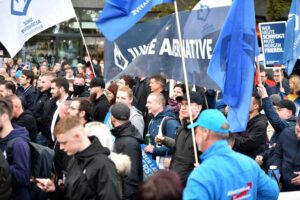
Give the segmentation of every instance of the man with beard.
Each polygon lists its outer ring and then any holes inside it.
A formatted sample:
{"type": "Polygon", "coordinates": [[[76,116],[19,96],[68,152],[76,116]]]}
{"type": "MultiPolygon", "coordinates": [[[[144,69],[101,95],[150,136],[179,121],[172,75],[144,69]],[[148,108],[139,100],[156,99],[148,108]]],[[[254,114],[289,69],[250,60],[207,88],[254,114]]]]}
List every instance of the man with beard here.
{"type": "Polygon", "coordinates": [[[262,104],[260,96],[255,92],[254,92],[252,96],[249,114],[249,120],[247,124],[246,130],[244,132],[236,133],[233,134],[235,138],[235,142],[233,148],[236,151],[244,154],[255,159],[256,156],[264,152],[266,148],[267,134],[268,119],[265,115],[260,113],[262,109],[262,104]]]}
{"type": "Polygon", "coordinates": [[[72,98],[77,97],[88,97],[89,95],[88,89],[87,88],[85,84],[85,77],[83,75],[79,74],[74,78],[73,86],[74,90],[72,96],[72,98]]]}
{"type": "MultiPolygon", "coordinates": [[[[35,102],[33,113],[35,118],[36,118],[38,128],[38,132],[41,132],[43,126],[42,119],[44,108],[44,106],[45,102],[51,98],[51,92],[50,94],[51,85],[51,81],[56,77],[54,73],[50,72],[47,72],[45,73],[39,77],[38,85],[38,89],[36,97],[35,102]]],[[[40,134],[38,134],[37,138],[37,142],[40,144],[45,144],[45,140],[47,140],[40,134]]]]}
{"type": "Polygon", "coordinates": [[[103,79],[98,77],[95,77],[90,83],[90,99],[93,104],[93,117],[95,121],[104,122],[105,117],[107,113],[109,110],[110,105],[108,100],[104,93],[105,87],[105,83],[103,79]]]}
{"type": "Polygon", "coordinates": [[[54,147],[53,146],[55,140],[54,135],[54,128],[56,123],[58,122],[59,118],[58,113],[59,115],[59,110],[60,106],[63,101],[69,100],[68,93],[69,89],[69,85],[68,81],[64,78],[55,78],[55,79],[51,81],[51,91],[52,98],[45,102],[44,109],[43,118],[42,123],[43,121],[43,135],[48,139],[50,143],[50,147],[54,147]]]}
{"type": "MultiPolygon", "coordinates": [[[[171,148],[174,153],[171,160],[170,169],[178,173],[182,182],[185,187],[187,179],[194,168],[195,160],[194,150],[191,129],[186,128],[190,123],[190,119],[188,106],[187,95],[183,96],[180,96],[175,99],[180,103],[180,109],[181,127],[177,131],[175,140],[172,138],[164,136],[156,136],[155,141],[159,144],[163,144],[171,148]]],[[[192,115],[193,120],[196,121],[202,109],[203,99],[200,93],[194,92],[190,92],[190,96],[192,115]]]]}
{"type": "Polygon", "coordinates": [[[1,80],[0,83],[0,97],[5,97],[10,96],[16,93],[16,85],[11,81],[1,80]]]}

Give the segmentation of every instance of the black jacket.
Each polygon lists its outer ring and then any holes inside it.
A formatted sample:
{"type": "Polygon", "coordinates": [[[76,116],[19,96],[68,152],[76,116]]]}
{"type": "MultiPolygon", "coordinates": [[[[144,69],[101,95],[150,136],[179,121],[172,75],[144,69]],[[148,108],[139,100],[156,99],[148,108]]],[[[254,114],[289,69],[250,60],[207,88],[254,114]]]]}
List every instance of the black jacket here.
{"type": "MultiPolygon", "coordinates": [[[[54,113],[57,108],[56,101],[55,99],[48,99],[44,104],[44,109],[42,119],[42,134],[49,140],[47,141],[52,141],[51,134],[51,126],[52,120],[54,113]]],[[[54,144],[50,145],[53,146],[53,145],[54,144]]]]}
{"type": "MultiPolygon", "coordinates": [[[[173,148],[174,154],[173,153],[171,163],[170,165],[170,169],[178,173],[184,186],[186,185],[187,179],[190,174],[194,168],[195,158],[191,129],[188,129],[186,125],[183,125],[183,127],[179,128],[175,139],[175,145],[174,150],[173,148]]],[[[198,156],[200,155],[198,151],[198,156]]]]}
{"type": "Polygon", "coordinates": [[[280,170],[282,177],[282,190],[285,191],[291,191],[300,190],[300,186],[298,185],[292,185],[291,183],[291,179],[292,179],[296,176],[294,173],[295,171],[299,172],[300,170],[300,142],[297,138],[295,133],[295,129],[294,125],[284,129],[281,134],[278,141],[273,158],[273,163],[271,164],[278,166],[280,170]]]}
{"type": "Polygon", "coordinates": [[[34,109],[34,105],[36,97],[36,90],[34,86],[31,85],[27,88],[26,89],[22,94],[22,103],[24,107],[25,111],[27,109],[31,111],[35,110],[34,109]]]}
{"type": "Polygon", "coordinates": [[[142,182],[143,178],[142,155],[140,144],[144,142],[139,132],[136,127],[132,125],[130,121],[126,123],[113,129],[112,128],[112,133],[116,138],[114,145],[114,152],[119,153],[125,154],[129,156],[131,161],[131,169],[128,175],[124,176],[124,184],[123,199],[133,200],[136,199],[136,194],[138,190],[138,185],[142,182]]]}
{"type": "Polygon", "coordinates": [[[143,116],[145,116],[146,108],[146,103],[148,95],[151,93],[150,86],[149,87],[150,82],[149,78],[145,78],[144,80],[138,80],[134,87],[134,95],[136,99],[135,105],[134,105],[137,109],[141,111],[143,116]]]}
{"type": "Polygon", "coordinates": [[[33,115],[29,110],[25,110],[17,119],[12,119],[12,123],[13,123],[19,126],[24,127],[26,128],[29,133],[30,140],[34,142],[36,141],[37,130],[37,126],[36,121],[33,115]]]}
{"type": "Polygon", "coordinates": [[[81,200],[85,199],[94,200],[120,200],[120,195],[117,170],[113,162],[108,158],[109,152],[107,148],[103,147],[99,141],[96,137],[91,137],[91,145],[81,152],[77,153],[69,160],[67,169],[66,174],[66,178],[65,182],[64,191],[66,198],[70,200],[81,200]]]}
{"type": "Polygon", "coordinates": [[[248,121],[247,127],[245,132],[234,134],[235,138],[235,142],[233,148],[236,151],[244,154],[255,159],[255,157],[265,151],[266,147],[267,135],[267,129],[268,121],[265,115],[263,114],[258,114],[258,115],[248,121]]]}
{"type": "Polygon", "coordinates": [[[51,96],[50,89],[42,93],[41,92],[37,92],[33,113],[33,114],[36,119],[38,128],[38,132],[43,130],[42,129],[43,125],[42,120],[43,115],[44,107],[45,102],[51,98],[51,96]]]}
{"type": "Polygon", "coordinates": [[[95,121],[104,122],[105,117],[110,108],[110,104],[107,98],[103,93],[99,98],[94,101],[96,102],[93,102],[93,117],[95,121]]]}

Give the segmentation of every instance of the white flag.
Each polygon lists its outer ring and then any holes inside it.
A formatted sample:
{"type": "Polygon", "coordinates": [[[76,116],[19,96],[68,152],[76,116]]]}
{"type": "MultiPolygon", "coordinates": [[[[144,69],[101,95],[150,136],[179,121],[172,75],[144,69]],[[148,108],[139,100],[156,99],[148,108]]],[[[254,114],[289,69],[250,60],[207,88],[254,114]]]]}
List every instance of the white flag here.
{"type": "Polygon", "coordinates": [[[67,20],[76,16],[71,0],[0,0],[0,41],[5,47],[13,58],[20,50],[23,46],[26,41],[35,35],[50,27],[67,20]]]}

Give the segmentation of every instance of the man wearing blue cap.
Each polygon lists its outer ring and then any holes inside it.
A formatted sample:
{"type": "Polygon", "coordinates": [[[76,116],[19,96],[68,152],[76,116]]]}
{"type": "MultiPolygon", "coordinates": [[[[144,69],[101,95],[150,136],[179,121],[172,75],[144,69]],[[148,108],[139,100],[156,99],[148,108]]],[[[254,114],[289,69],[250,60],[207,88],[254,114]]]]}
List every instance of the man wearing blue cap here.
{"type": "Polygon", "coordinates": [[[196,122],[188,126],[188,128],[195,128],[195,138],[199,150],[203,152],[201,156],[200,156],[202,164],[193,170],[188,179],[187,185],[184,191],[183,199],[216,199],[248,199],[269,199],[267,200],[277,199],[279,194],[279,189],[277,183],[266,175],[255,162],[255,161],[248,157],[234,151],[229,148],[226,140],[229,135],[229,125],[227,120],[223,114],[219,111],[214,109],[209,109],[202,112],[196,122]]]}

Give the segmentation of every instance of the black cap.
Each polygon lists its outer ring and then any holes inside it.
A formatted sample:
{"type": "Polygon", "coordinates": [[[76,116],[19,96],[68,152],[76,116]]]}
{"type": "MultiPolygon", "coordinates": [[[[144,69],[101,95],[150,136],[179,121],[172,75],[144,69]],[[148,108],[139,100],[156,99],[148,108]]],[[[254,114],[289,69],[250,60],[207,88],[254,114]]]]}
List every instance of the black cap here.
{"type": "MultiPolygon", "coordinates": [[[[201,94],[197,92],[192,92],[194,91],[190,92],[190,99],[191,103],[195,103],[199,105],[203,105],[203,98],[201,94]]],[[[176,100],[179,102],[183,100],[187,100],[187,95],[183,95],[185,96],[180,96],[176,97],[176,100]]]]}
{"type": "Polygon", "coordinates": [[[118,120],[120,120],[124,121],[129,120],[130,116],[130,110],[128,106],[122,103],[115,103],[117,104],[113,105],[110,112],[111,112],[112,116],[118,120]]]}
{"type": "Polygon", "coordinates": [[[93,78],[90,83],[90,87],[98,87],[105,88],[105,83],[103,79],[98,77],[94,78],[93,78]]]}
{"type": "Polygon", "coordinates": [[[285,100],[287,99],[283,100],[282,100],[275,105],[280,108],[285,108],[292,111],[293,115],[296,113],[296,107],[293,101],[289,100],[285,100]]]}

